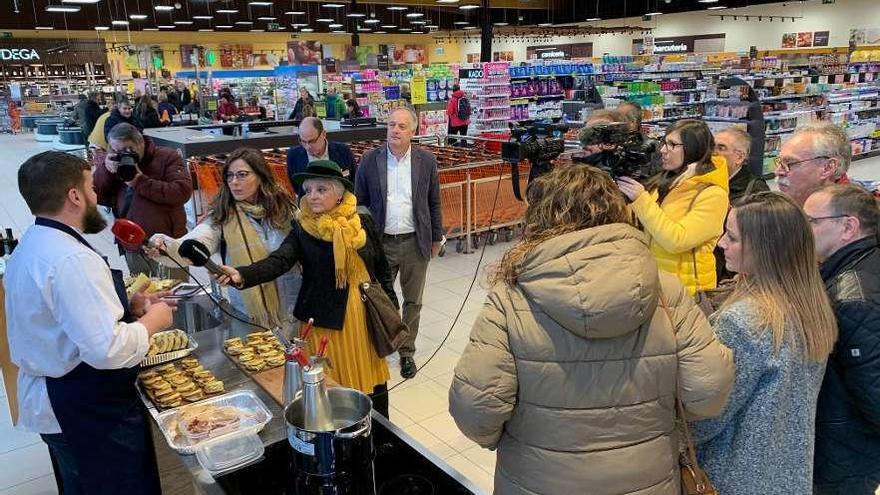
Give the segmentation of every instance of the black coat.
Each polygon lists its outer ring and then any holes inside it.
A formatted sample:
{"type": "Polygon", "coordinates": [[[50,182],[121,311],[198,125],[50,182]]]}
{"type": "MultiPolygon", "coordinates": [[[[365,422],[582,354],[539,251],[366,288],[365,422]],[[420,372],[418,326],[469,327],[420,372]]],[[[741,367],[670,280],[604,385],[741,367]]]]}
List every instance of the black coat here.
{"type": "Polygon", "coordinates": [[[876,238],[872,237],[851,243],[836,252],[822,264],[820,270],[827,289],[838,321],[839,335],[833,352],[828,360],[825,378],[820,392],[817,409],[814,474],[816,483],[838,483],[849,477],[863,477],[870,474],[880,475],[880,251],[876,238]]]}
{"type": "MultiPolygon", "coordinates": [[[[251,265],[237,268],[244,280],[243,289],[271,281],[290,270],[297,262],[301,262],[303,279],[293,315],[302,322],[314,317],[315,326],[341,330],[345,319],[348,290],[360,290],[353,286],[343,289],[336,288],[332,243],[315,238],[305,231],[298,222],[294,222],[292,229],[280,246],[266,258],[251,265]]],[[[381,242],[377,236],[369,214],[360,214],[362,225],[367,234],[367,244],[357,252],[364,261],[372,279],[378,281],[394,303],[397,304],[393,283],[381,242]]]]}
{"type": "Polygon", "coordinates": [[[107,139],[107,136],[112,128],[116,125],[120,123],[127,123],[133,125],[142,131],[143,129],[136,120],[132,117],[126,118],[121,115],[118,110],[113,110],[111,114],[105,122],[104,127],[104,131],[105,139],[107,139]]]}

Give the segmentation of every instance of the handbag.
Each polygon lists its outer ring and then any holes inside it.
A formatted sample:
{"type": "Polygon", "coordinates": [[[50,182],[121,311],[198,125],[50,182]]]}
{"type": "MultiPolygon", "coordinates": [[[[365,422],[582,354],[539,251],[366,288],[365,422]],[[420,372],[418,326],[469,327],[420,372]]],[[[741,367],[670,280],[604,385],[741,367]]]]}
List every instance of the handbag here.
{"type": "Polygon", "coordinates": [[[710,289],[698,290],[695,294],[695,301],[700,310],[708,317],[719,309],[724,302],[733,292],[736,286],[735,278],[722,281],[715,289],[710,289]]]}
{"type": "Polygon", "coordinates": [[[374,347],[378,356],[383,358],[397,351],[409,336],[409,330],[407,326],[402,320],[397,309],[385,291],[378,283],[364,282],[359,287],[361,298],[365,305],[367,325],[374,347]]]}
{"type": "MultiPolygon", "coordinates": [[[[681,483],[681,495],[718,495],[717,491],[706,473],[698,464],[696,457],[696,451],[692,440],[683,405],[678,394],[676,394],[676,400],[677,416],[681,425],[680,430],[684,439],[684,450],[679,452],[679,464],[681,483]]],[[[674,323],[662,294],[662,289],[658,292],[661,305],[675,332],[674,323]]]]}

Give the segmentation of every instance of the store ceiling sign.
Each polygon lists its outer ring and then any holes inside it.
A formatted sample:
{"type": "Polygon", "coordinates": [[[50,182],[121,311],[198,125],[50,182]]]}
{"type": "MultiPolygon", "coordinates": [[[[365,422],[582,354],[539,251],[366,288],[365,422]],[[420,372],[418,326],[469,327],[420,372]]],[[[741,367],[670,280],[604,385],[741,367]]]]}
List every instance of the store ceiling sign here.
{"type": "Polygon", "coordinates": [[[687,43],[661,42],[655,42],[653,49],[653,53],[657,54],[660,53],[686,53],[692,50],[690,48],[687,43]]]}
{"type": "Polygon", "coordinates": [[[724,47],[725,34],[721,33],[719,34],[711,34],[687,36],[661,37],[646,37],[646,39],[633,39],[632,55],[661,54],[699,53],[716,52],[722,52],[724,47]]]}
{"type": "Polygon", "coordinates": [[[481,67],[476,69],[459,69],[459,79],[482,79],[483,75],[483,71],[481,67]]]}
{"type": "Polygon", "coordinates": [[[575,43],[571,44],[556,44],[549,46],[533,46],[527,47],[527,59],[551,60],[554,59],[571,59],[588,58],[592,57],[592,43],[575,43]]]}
{"type": "Polygon", "coordinates": [[[0,60],[12,60],[19,61],[40,60],[40,57],[36,49],[30,48],[11,49],[3,48],[0,51],[0,60]]]}

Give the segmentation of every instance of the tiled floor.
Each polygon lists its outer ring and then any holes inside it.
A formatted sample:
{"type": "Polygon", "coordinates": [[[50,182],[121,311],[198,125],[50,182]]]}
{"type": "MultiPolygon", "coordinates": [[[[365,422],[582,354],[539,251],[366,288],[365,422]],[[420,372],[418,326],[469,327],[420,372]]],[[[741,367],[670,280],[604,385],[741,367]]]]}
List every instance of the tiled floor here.
{"type": "MultiPolygon", "coordinates": [[[[452,378],[452,371],[466,344],[471,326],[487,293],[481,284],[485,279],[483,267],[499,259],[510,244],[501,243],[486,248],[481,264],[479,251],[468,255],[454,253],[454,245],[450,245],[449,254],[433,261],[430,266],[415,360],[422,368],[416,378],[392,389],[390,399],[392,420],[474,482],[489,494],[492,490],[495,454],[481,448],[463,436],[448,413],[448,391],[452,378]],[[475,283],[471,286],[478,263],[481,269],[475,283]]],[[[45,446],[37,436],[18,432],[12,428],[7,408],[4,389],[0,388],[0,495],[22,495],[55,494],[54,483],[45,446]]],[[[30,135],[14,138],[0,135],[0,148],[5,152],[0,167],[0,227],[12,227],[19,234],[34,221],[17,191],[15,172],[24,159],[38,151],[49,149],[50,145],[35,143],[30,135]]],[[[861,179],[880,179],[880,158],[855,163],[851,176],[861,179]]],[[[96,248],[105,253],[114,253],[109,233],[91,238],[96,248]]],[[[400,382],[396,361],[392,360],[392,387],[400,382]]],[[[124,267],[122,260],[111,256],[111,265],[124,267]]]]}

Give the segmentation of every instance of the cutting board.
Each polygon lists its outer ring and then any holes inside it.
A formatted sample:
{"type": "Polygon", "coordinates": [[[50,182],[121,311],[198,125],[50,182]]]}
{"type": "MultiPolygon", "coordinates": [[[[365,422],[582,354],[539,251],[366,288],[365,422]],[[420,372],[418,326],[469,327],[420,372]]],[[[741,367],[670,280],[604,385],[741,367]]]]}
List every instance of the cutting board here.
{"type": "MultiPolygon", "coordinates": [[[[284,366],[274,368],[251,375],[252,379],[272,397],[278,404],[283,406],[282,401],[284,374],[284,366]]],[[[329,378],[325,377],[325,383],[327,388],[340,386],[329,378]]]]}

